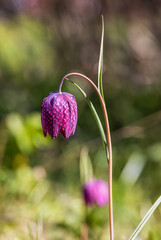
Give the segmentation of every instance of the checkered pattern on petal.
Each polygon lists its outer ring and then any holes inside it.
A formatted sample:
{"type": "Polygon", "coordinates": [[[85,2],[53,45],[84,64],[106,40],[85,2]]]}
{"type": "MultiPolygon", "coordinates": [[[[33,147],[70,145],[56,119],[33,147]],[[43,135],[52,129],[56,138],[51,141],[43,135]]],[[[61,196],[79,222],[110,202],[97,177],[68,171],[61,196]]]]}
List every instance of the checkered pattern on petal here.
{"type": "Polygon", "coordinates": [[[41,111],[41,119],[44,136],[46,136],[48,132],[52,139],[56,138],[59,132],[61,132],[63,136],[67,139],[69,136],[74,134],[77,122],[77,104],[75,98],[72,94],[67,93],[63,92],[65,93],[51,92],[48,97],[44,99],[42,104],[41,111]]]}
{"type": "Polygon", "coordinates": [[[74,134],[77,122],[77,106],[75,98],[72,94],[66,93],[62,93],[64,100],[66,104],[64,104],[64,115],[63,122],[61,130],[60,130],[63,135],[65,138],[69,138],[69,136],[74,134]]]}

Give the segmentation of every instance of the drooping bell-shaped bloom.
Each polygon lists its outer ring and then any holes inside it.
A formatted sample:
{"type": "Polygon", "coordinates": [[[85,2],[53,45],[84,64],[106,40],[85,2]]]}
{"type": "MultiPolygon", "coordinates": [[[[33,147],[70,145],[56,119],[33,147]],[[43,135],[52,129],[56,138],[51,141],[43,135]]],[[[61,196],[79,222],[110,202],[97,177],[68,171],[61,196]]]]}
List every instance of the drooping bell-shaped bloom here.
{"type": "Polygon", "coordinates": [[[108,203],[109,199],[109,193],[108,188],[106,182],[102,180],[95,179],[86,183],[83,188],[83,194],[84,200],[86,205],[91,205],[91,206],[95,204],[99,206],[99,207],[103,207],[104,206],[108,203]]]}
{"type": "Polygon", "coordinates": [[[50,138],[55,139],[58,135],[60,131],[66,139],[70,137],[69,136],[74,134],[76,128],[77,120],[77,105],[75,97],[72,94],[64,92],[61,93],[57,92],[52,92],[43,100],[41,108],[41,120],[44,136],[46,137],[47,133],[52,137],[50,138]]]}

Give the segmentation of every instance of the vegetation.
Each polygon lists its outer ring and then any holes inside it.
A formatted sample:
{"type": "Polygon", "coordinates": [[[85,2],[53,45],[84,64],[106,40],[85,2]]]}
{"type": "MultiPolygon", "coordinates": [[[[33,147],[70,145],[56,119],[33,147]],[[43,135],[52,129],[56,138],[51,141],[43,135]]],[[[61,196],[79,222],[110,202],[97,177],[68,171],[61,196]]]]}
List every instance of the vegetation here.
{"type": "MultiPolygon", "coordinates": [[[[101,14],[103,9],[105,25],[103,83],[105,100],[108,111],[111,130],[113,149],[113,186],[115,239],[128,239],[145,214],[160,195],[161,169],[161,83],[160,79],[161,75],[160,64],[161,55],[160,4],[143,2],[134,7],[133,3],[116,5],[107,5],[103,3],[73,1],[69,9],[67,0],[62,1],[62,5],[57,1],[53,2],[49,0],[43,5],[43,1],[35,1],[34,5],[25,1],[18,1],[12,0],[10,6],[3,0],[0,6],[0,133],[0,240],[17,239],[36,239],[40,240],[79,239],[85,211],[82,196],[82,189],[79,171],[79,163],[83,153],[86,157],[91,159],[96,177],[107,181],[108,168],[106,158],[97,126],[87,104],[82,96],[71,83],[64,83],[63,90],[70,92],[75,95],[78,105],[78,122],[75,135],[66,140],[61,135],[53,141],[48,137],[44,139],[40,119],[40,112],[42,100],[47,96],[49,92],[58,90],[61,78],[70,71],[78,71],[86,74],[97,83],[97,67],[99,56],[101,29],[101,14]],[[137,9],[142,9],[138,13],[137,9]]],[[[101,208],[95,207],[88,210],[89,239],[106,239],[109,234],[108,223],[108,206],[101,208]]],[[[140,234],[140,238],[146,240],[161,240],[161,206],[155,212],[140,234]]],[[[95,106],[99,114],[103,118],[98,98],[90,87],[85,81],[79,83],[95,106]]],[[[72,78],[76,83],[78,78],[72,78]]]]}

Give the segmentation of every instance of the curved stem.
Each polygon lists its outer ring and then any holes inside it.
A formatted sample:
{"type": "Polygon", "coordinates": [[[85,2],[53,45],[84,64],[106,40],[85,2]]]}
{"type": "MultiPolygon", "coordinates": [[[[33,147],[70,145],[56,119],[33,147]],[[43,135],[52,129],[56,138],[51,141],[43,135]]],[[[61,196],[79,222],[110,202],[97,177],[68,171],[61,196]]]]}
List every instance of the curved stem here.
{"type": "Polygon", "coordinates": [[[109,161],[108,176],[109,194],[109,212],[110,230],[110,240],[112,240],[114,239],[113,222],[113,208],[112,191],[112,150],[111,137],[109,123],[106,107],[103,99],[97,87],[93,82],[93,81],[86,76],[80,73],[77,73],[73,72],[75,73],[70,73],[64,76],[62,80],[61,81],[59,88],[59,93],[61,93],[61,88],[63,83],[65,79],[71,76],[78,76],[83,78],[89,82],[93,87],[97,93],[99,97],[103,111],[104,116],[105,120],[106,131],[107,135],[107,140],[109,155],[109,161]]]}

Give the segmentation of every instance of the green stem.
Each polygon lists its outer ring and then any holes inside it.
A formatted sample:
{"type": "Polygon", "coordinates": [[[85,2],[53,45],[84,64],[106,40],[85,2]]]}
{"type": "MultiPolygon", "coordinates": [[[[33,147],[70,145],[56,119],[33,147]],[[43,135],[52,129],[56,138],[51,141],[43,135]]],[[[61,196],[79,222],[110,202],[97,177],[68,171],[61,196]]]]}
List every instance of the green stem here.
{"type": "Polygon", "coordinates": [[[111,137],[109,123],[106,107],[103,99],[100,92],[99,91],[97,87],[93,82],[93,81],[86,76],[80,73],[70,73],[66,75],[65,75],[61,81],[59,88],[59,93],[61,93],[61,88],[63,83],[65,79],[71,76],[78,76],[83,78],[89,82],[93,87],[97,93],[99,97],[103,111],[104,116],[105,120],[106,132],[107,136],[107,140],[109,155],[109,159],[108,176],[109,194],[109,212],[110,230],[110,240],[112,240],[114,239],[113,222],[113,208],[112,191],[112,150],[111,137]]]}
{"type": "Polygon", "coordinates": [[[161,202],[161,195],[149,210],[144,217],[138,226],[133,233],[129,239],[130,240],[134,240],[144,226],[151,216],[156,209],[159,205],[161,202]]]}
{"type": "Polygon", "coordinates": [[[85,92],[82,90],[83,89],[79,87],[79,85],[69,79],[66,80],[68,80],[77,88],[84,97],[89,107],[90,108],[95,119],[101,135],[102,139],[102,143],[103,143],[106,155],[107,160],[108,158],[108,149],[106,137],[101,121],[95,108],[93,104],[87,96],[85,92]]]}

